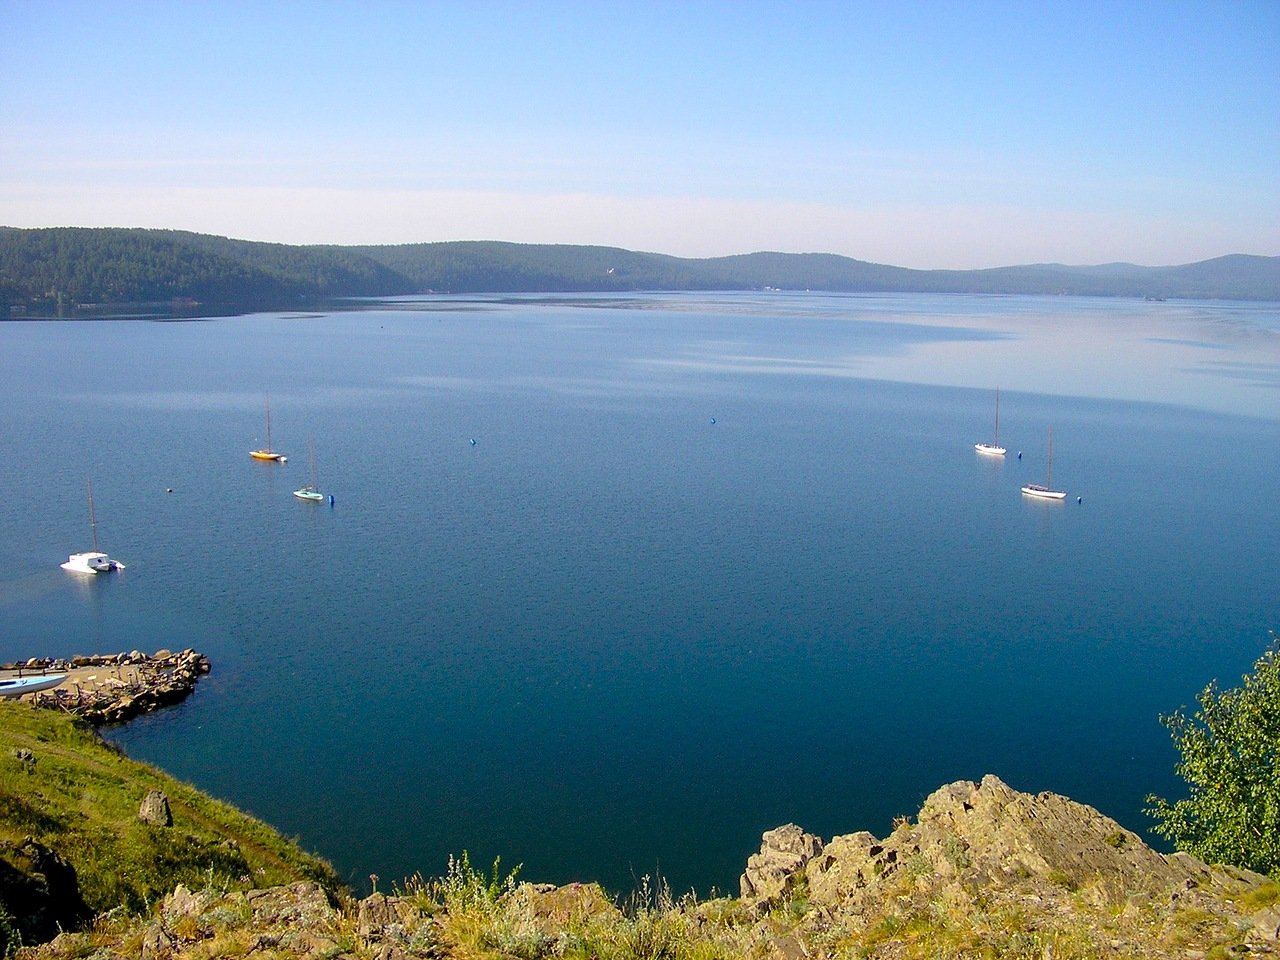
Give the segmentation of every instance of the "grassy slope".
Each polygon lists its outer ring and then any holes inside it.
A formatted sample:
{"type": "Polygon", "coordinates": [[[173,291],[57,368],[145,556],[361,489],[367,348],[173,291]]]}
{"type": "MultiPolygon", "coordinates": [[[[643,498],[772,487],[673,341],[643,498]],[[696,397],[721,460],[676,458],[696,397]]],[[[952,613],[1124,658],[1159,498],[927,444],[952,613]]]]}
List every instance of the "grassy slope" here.
{"type": "Polygon", "coordinates": [[[56,852],[76,870],[81,896],[95,913],[123,905],[132,910],[145,909],[181,883],[198,887],[214,879],[230,888],[245,889],[312,879],[335,891],[341,886],[329,864],[303,851],[262,822],[147,765],[128,759],[102,742],[93,731],[65,716],[9,701],[0,701],[0,858],[13,862],[13,847],[28,836],[56,852]],[[167,828],[150,826],[138,820],[138,808],[148,791],[161,790],[169,799],[175,825],[167,828]],[[34,761],[19,760],[16,753],[24,748],[32,753],[34,761]]]}

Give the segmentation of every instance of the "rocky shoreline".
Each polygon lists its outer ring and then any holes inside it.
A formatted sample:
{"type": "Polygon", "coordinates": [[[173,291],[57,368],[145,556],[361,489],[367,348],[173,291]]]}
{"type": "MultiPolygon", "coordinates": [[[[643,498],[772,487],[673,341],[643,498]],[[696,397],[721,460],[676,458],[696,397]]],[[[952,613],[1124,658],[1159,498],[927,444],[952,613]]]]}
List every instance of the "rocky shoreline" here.
{"type": "Polygon", "coordinates": [[[135,650],[127,653],[79,655],[68,658],[33,658],[18,663],[0,664],[0,670],[25,675],[67,673],[67,678],[58,687],[23,697],[39,707],[60,710],[80,717],[96,726],[121,723],[145,713],[180,702],[192,693],[199,679],[210,672],[211,664],[207,657],[191,649],[175,652],[163,649],[150,655],[135,650]]]}

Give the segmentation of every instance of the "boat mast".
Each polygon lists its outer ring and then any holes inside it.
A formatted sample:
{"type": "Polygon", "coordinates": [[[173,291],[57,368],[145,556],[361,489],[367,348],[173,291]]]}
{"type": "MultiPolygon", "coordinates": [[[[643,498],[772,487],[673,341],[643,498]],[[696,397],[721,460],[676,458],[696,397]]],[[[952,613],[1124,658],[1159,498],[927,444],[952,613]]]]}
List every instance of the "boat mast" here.
{"type": "Polygon", "coordinates": [[[95,553],[98,552],[98,544],[96,534],[96,521],[93,498],[91,478],[87,478],[87,494],[88,506],[91,529],[92,548],[95,553]]]}
{"type": "Polygon", "coordinates": [[[1048,435],[1048,446],[1047,469],[1046,487],[1052,490],[1052,428],[1049,426],[1048,435]]]}
{"type": "Polygon", "coordinates": [[[998,446],[999,418],[999,389],[997,385],[996,391],[995,412],[995,434],[993,442],[994,446],[998,446]]]}
{"type": "Polygon", "coordinates": [[[311,478],[310,488],[314,491],[318,491],[316,471],[316,461],[314,443],[314,438],[312,435],[309,439],[310,471],[310,480],[311,478]]]}
{"type": "Polygon", "coordinates": [[[269,403],[269,395],[265,401],[266,423],[266,436],[267,438],[266,449],[269,453],[273,451],[271,439],[271,417],[269,403]]]}

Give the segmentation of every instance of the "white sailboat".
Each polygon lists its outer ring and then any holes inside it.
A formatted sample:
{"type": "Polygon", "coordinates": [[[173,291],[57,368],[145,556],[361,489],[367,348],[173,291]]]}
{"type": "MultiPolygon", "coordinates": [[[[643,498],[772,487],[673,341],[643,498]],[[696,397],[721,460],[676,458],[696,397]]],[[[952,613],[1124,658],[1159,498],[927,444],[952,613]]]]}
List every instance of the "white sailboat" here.
{"type": "Polygon", "coordinates": [[[266,447],[250,451],[250,457],[265,461],[286,462],[287,458],[284,454],[274,451],[271,442],[271,416],[268,396],[265,403],[266,417],[266,447]]]}
{"type": "Polygon", "coordinates": [[[318,491],[316,476],[316,464],[314,442],[313,438],[309,438],[310,478],[310,482],[294,492],[294,496],[302,500],[310,502],[319,502],[325,499],[324,495],[318,491]]]}
{"type": "Polygon", "coordinates": [[[1060,491],[1052,489],[1052,429],[1049,427],[1048,440],[1047,475],[1045,484],[1029,484],[1022,486],[1021,491],[1024,495],[1043,499],[1060,500],[1064,499],[1066,495],[1065,491],[1060,491]]]}
{"type": "Polygon", "coordinates": [[[66,562],[59,565],[64,569],[75,573],[98,574],[123,569],[125,565],[119,561],[111,559],[107,554],[99,550],[96,533],[96,522],[91,479],[87,479],[88,508],[91,529],[92,551],[71,554],[66,562]]]}
{"type": "Polygon", "coordinates": [[[994,437],[992,443],[979,442],[974,444],[976,452],[987,455],[1004,457],[1007,452],[1006,448],[1000,446],[998,441],[999,423],[999,387],[996,388],[995,411],[995,428],[994,437]]]}

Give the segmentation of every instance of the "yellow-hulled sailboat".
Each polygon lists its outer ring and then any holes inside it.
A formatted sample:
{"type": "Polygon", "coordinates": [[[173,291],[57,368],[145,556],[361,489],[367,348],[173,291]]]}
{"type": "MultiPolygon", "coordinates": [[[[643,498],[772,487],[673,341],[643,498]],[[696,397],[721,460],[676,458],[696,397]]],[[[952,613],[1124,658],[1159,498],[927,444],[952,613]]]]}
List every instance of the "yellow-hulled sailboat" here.
{"type": "Polygon", "coordinates": [[[255,459],[266,461],[287,462],[287,457],[283,454],[273,450],[271,442],[271,418],[269,402],[269,397],[266,402],[266,444],[263,448],[250,451],[250,456],[255,459]]]}

